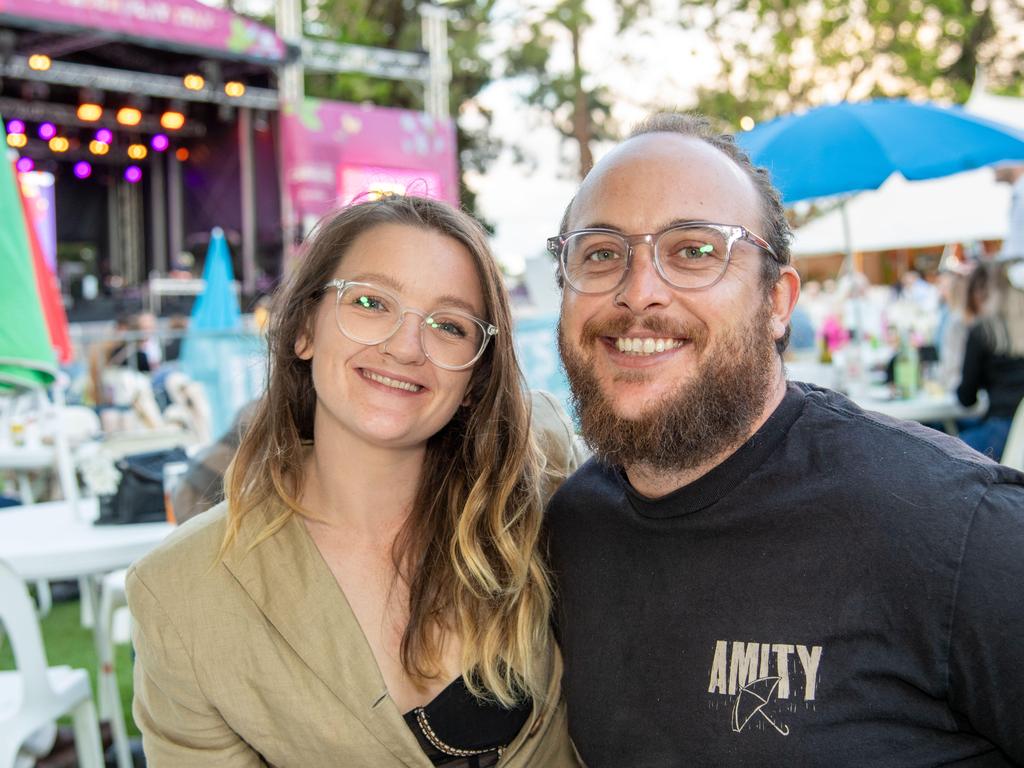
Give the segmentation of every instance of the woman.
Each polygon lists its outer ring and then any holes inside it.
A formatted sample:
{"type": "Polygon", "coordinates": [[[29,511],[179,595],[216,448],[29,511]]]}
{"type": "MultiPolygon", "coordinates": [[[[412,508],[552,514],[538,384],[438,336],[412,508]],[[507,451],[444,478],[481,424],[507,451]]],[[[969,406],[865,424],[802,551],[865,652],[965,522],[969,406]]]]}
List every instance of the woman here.
{"type": "Polygon", "coordinates": [[[969,331],[965,349],[961,381],[957,390],[958,400],[965,406],[975,405],[979,389],[987,390],[989,404],[986,415],[979,423],[960,431],[960,437],[973,448],[999,461],[1005,446],[1013,416],[1024,395],[1024,278],[1024,263],[1019,262],[995,264],[989,277],[989,306],[969,331]]]}
{"type": "Polygon", "coordinates": [[[575,766],[560,699],[560,660],[549,636],[550,585],[536,547],[541,522],[543,469],[529,431],[529,410],[513,349],[508,301],[482,231],[469,217],[439,202],[415,198],[392,198],[351,207],[322,223],[271,313],[269,385],[228,473],[227,501],[184,527],[128,573],[128,597],[136,622],[136,713],[150,767],[175,766],[460,766],[575,766]]]}

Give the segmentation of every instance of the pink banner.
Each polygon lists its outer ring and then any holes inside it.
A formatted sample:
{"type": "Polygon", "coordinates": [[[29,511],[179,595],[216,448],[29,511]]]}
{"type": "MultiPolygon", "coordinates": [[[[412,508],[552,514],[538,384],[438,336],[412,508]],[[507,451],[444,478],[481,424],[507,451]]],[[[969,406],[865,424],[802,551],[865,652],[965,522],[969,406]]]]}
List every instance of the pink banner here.
{"type": "Polygon", "coordinates": [[[281,116],[282,132],[283,181],[291,209],[292,221],[287,223],[292,232],[299,227],[304,234],[323,215],[354,200],[390,193],[409,194],[437,198],[458,205],[458,182],[454,123],[450,119],[438,120],[426,114],[413,111],[310,99],[305,99],[298,113],[286,108],[281,116]]]}
{"type": "Polygon", "coordinates": [[[194,0],[0,0],[0,16],[41,21],[107,31],[146,41],[161,41],[191,49],[227,51],[239,56],[282,62],[287,54],[284,43],[274,32],[256,22],[227,11],[209,7],[194,0]]]}

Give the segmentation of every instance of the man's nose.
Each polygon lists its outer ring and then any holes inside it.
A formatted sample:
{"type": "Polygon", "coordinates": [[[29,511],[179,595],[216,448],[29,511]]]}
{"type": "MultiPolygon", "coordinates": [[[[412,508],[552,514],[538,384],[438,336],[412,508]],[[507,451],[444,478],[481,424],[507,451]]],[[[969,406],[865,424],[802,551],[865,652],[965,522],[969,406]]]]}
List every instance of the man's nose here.
{"type": "Polygon", "coordinates": [[[654,261],[654,246],[649,243],[638,243],[634,245],[630,267],[624,281],[615,294],[614,300],[617,305],[625,307],[637,314],[668,305],[672,297],[671,288],[659,274],[654,261]]]}

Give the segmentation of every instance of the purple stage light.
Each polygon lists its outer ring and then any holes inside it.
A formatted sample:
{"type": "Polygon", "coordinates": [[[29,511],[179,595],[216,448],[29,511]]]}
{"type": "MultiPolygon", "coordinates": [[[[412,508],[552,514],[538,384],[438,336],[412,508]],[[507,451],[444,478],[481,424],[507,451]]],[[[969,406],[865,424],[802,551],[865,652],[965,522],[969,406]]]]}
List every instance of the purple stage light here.
{"type": "Polygon", "coordinates": [[[85,160],[75,163],[73,170],[75,176],[80,179],[86,179],[91,175],[92,169],[91,165],[85,160]]]}
{"type": "Polygon", "coordinates": [[[22,173],[28,173],[34,169],[34,161],[28,157],[20,157],[16,163],[17,170],[22,173]]]}
{"type": "Polygon", "coordinates": [[[169,140],[167,136],[163,134],[155,134],[152,138],[150,144],[153,150],[159,152],[165,151],[169,146],[169,140]]]}
{"type": "Polygon", "coordinates": [[[48,141],[56,136],[57,131],[55,126],[51,123],[45,122],[38,127],[38,135],[42,140],[48,141]]]}
{"type": "Polygon", "coordinates": [[[25,125],[23,121],[16,119],[11,119],[7,125],[7,134],[25,134],[25,125]]]}
{"type": "Polygon", "coordinates": [[[108,145],[112,143],[113,135],[109,129],[103,128],[98,130],[95,135],[95,140],[108,145]]]}
{"type": "Polygon", "coordinates": [[[142,171],[138,166],[130,165],[124,170],[124,177],[127,182],[132,183],[138,183],[142,178],[142,171]]]}

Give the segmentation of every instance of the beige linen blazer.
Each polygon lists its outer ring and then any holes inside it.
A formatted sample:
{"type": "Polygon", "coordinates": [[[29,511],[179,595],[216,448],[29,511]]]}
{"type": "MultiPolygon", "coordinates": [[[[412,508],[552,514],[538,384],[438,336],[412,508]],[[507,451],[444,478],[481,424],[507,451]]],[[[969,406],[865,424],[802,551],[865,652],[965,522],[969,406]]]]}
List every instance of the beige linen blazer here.
{"type": "MultiPolygon", "coordinates": [[[[133,638],[136,650],[134,715],[142,733],[149,768],[234,768],[269,765],[284,768],[433,768],[388,693],[370,648],[342,592],[298,517],[291,517],[276,533],[249,550],[257,533],[280,512],[281,506],[269,505],[246,516],[239,535],[222,560],[217,560],[227,521],[224,503],[180,527],[156,550],[129,569],[127,598],[134,618],[133,638]]],[[[562,663],[552,640],[552,652],[543,662],[549,670],[548,703],[534,712],[524,729],[506,750],[499,764],[503,768],[555,768],[578,765],[568,736],[560,686],[562,663]]]]}

